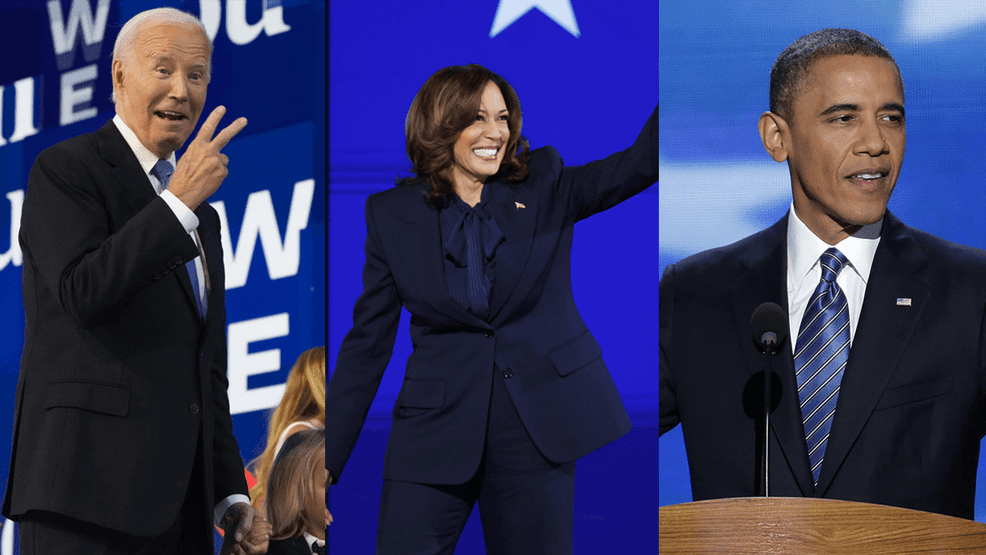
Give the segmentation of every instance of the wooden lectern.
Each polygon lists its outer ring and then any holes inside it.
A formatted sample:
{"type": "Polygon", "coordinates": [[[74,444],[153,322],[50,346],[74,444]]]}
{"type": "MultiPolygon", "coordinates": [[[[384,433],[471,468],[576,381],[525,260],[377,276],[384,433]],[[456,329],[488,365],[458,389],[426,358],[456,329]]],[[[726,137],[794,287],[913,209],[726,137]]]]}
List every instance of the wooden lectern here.
{"type": "Polygon", "coordinates": [[[986,524],[938,514],[873,504],[826,499],[773,497],[769,498],[737,498],[702,501],[659,508],[659,553],[664,554],[847,554],[853,555],[922,553],[927,554],[964,553],[986,553],[986,524]]]}

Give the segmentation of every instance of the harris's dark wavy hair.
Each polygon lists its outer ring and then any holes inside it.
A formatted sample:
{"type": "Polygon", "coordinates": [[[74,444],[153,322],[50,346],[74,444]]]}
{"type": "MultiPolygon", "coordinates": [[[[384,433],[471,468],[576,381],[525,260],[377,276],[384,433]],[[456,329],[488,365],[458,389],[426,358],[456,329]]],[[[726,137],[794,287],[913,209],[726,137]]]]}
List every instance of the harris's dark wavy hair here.
{"type": "Polygon", "coordinates": [[[510,134],[499,171],[493,178],[501,178],[511,181],[521,181],[528,176],[529,143],[521,134],[522,114],[519,99],[511,85],[495,73],[478,64],[452,66],[441,69],[428,78],[415,97],[408,112],[405,127],[407,155],[412,164],[411,170],[414,176],[398,179],[398,184],[409,183],[426,177],[432,185],[430,200],[439,200],[453,193],[452,168],[454,161],[454,146],[461,133],[475,121],[484,88],[491,81],[499,88],[508,111],[508,126],[510,134]]]}

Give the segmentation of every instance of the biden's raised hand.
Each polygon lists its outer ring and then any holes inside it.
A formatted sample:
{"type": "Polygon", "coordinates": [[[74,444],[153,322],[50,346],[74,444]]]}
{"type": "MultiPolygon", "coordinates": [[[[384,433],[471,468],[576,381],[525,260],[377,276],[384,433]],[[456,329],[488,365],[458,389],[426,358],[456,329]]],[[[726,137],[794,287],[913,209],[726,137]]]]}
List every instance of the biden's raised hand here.
{"type": "Polygon", "coordinates": [[[226,110],[224,106],[220,106],[212,111],[178,162],[168,188],[184,205],[193,210],[214,193],[228,174],[229,157],[221,152],[228,142],[246,126],[247,120],[243,116],[237,119],[217,134],[218,125],[226,110]]]}

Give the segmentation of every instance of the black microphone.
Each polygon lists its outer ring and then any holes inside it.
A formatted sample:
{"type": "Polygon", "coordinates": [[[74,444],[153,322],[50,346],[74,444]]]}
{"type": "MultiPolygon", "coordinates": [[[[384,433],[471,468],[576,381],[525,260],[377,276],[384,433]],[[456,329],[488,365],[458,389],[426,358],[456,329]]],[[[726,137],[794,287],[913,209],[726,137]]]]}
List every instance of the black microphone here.
{"type": "Polygon", "coordinates": [[[771,302],[764,302],[756,308],[751,319],[751,331],[754,343],[763,354],[776,354],[781,348],[788,335],[789,323],[788,315],[778,304],[771,302]]]}
{"type": "MultiPolygon", "coordinates": [[[[750,322],[752,339],[762,354],[773,355],[778,353],[782,347],[788,335],[789,321],[787,313],[778,304],[771,302],[764,302],[755,309],[750,322]]],[[[768,356],[767,364],[764,374],[764,417],[763,468],[763,497],[769,497],[769,420],[772,409],[772,397],[771,386],[772,378],[770,365],[771,357],[768,356]]]]}

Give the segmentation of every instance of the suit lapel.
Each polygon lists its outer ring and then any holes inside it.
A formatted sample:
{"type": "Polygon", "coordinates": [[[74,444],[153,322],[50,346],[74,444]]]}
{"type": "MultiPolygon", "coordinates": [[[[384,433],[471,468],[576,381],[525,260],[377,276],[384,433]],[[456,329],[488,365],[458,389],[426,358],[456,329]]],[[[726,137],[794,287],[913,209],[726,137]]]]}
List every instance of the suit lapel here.
{"type": "MultiPolygon", "coordinates": [[[[756,308],[763,302],[775,302],[788,312],[786,275],[787,263],[787,215],[778,222],[763,232],[753,243],[753,247],[746,252],[742,262],[747,271],[736,278],[730,288],[730,297],[732,301],[733,323],[751,375],[762,372],[769,361],[754,345],[750,330],[750,319],[756,308]]],[[[780,353],[771,360],[771,368],[781,382],[781,400],[771,419],[771,430],[804,496],[811,496],[814,490],[813,479],[807,454],[793,361],[791,342],[789,337],[785,342],[780,353]]]]}
{"type": "MultiPolygon", "coordinates": [[[[131,217],[140,211],[157,197],[147,175],[143,171],[136,157],[111,119],[95,132],[100,156],[113,167],[111,173],[121,189],[131,201],[131,217]]],[[[198,315],[198,308],[187,270],[176,267],[173,272],[179,281],[196,315],[198,315]]]]}
{"type": "Polygon", "coordinates": [[[101,128],[95,132],[100,155],[112,168],[112,174],[121,188],[131,201],[134,214],[152,201],[155,197],[154,189],[135,156],[111,119],[101,128]]]}
{"type": "MultiPolygon", "coordinates": [[[[218,218],[211,207],[203,203],[195,211],[200,221],[198,234],[204,259],[208,279],[206,321],[213,322],[212,315],[220,314],[224,299],[225,276],[222,261],[222,249],[219,230],[217,226],[218,218]]],[[[194,297],[190,297],[193,307],[197,310],[197,304],[194,297]]],[[[194,291],[189,287],[188,291],[193,295],[194,291]]]]}
{"type": "MultiPolygon", "coordinates": [[[[200,322],[198,304],[191,283],[191,277],[188,272],[187,268],[184,263],[179,266],[174,268],[173,272],[179,281],[186,298],[190,304],[190,308],[194,313],[200,322]]],[[[201,206],[195,212],[200,220],[200,230],[203,219],[200,214],[201,206]]],[[[203,233],[199,233],[200,237],[206,235],[203,233]]],[[[210,273],[213,268],[209,268],[210,273]]]]}
{"type": "MultiPolygon", "coordinates": [[[[421,200],[402,205],[396,215],[392,238],[397,247],[401,262],[411,277],[408,283],[415,288],[419,296],[438,311],[464,323],[482,326],[483,321],[455,302],[448,293],[444,270],[444,258],[438,210],[432,206],[421,197],[421,200]]],[[[430,186],[425,179],[420,187],[423,192],[430,191],[430,186]]]]}
{"type": "MultiPolygon", "coordinates": [[[[438,211],[426,202],[413,202],[406,206],[402,206],[395,219],[393,238],[398,247],[402,264],[413,277],[410,281],[422,298],[439,311],[463,323],[484,326],[485,322],[456,303],[449,294],[445,279],[444,258],[438,211]],[[428,287],[417,287],[427,283],[428,287]]],[[[486,184],[491,187],[489,201],[497,224],[506,240],[498,246],[495,257],[494,280],[490,301],[490,312],[486,322],[491,321],[505,306],[511,294],[518,284],[531,251],[538,214],[537,196],[532,192],[516,195],[513,188],[500,182],[486,184]]],[[[424,180],[421,191],[428,191],[430,186],[424,180]]]]}
{"type": "Polygon", "coordinates": [[[920,269],[927,264],[927,259],[903,224],[888,211],[885,217],[881,241],[876,253],[866,290],[860,316],[840,390],[838,401],[819,479],[819,492],[824,495],[870,416],[899,362],[930,296],[930,287],[920,276],[920,269]],[[910,297],[911,306],[897,306],[897,297],[910,297]]]}
{"type": "Polygon", "coordinates": [[[528,189],[517,195],[509,185],[497,182],[486,185],[491,188],[490,199],[496,223],[505,237],[505,241],[497,248],[495,256],[494,281],[492,288],[488,321],[492,321],[503,309],[512,293],[518,284],[530,254],[534,238],[539,206],[534,188],[528,189]]]}

